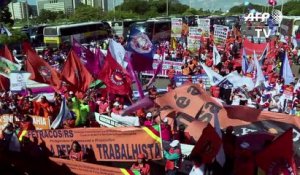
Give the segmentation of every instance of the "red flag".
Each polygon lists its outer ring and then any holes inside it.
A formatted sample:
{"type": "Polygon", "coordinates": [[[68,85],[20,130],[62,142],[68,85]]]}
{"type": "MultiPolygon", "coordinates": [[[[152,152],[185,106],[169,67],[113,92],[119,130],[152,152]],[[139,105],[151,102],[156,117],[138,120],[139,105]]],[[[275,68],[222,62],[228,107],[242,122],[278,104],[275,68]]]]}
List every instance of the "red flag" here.
{"type": "Polygon", "coordinates": [[[0,56],[1,56],[9,60],[10,61],[15,63],[15,60],[7,45],[5,45],[3,50],[0,52],[0,56]]]}
{"type": "Polygon", "coordinates": [[[102,69],[98,77],[106,84],[108,92],[115,94],[124,95],[126,95],[130,93],[131,91],[131,80],[129,75],[117,62],[112,56],[110,52],[108,51],[106,59],[102,69]]]}
{"type": "Polygon", "coordinates": [[[28,41],[24,41],[22,44],[22,49],[24,54],[28,52],[29,50],[33,52],[35,52],[34,48],[33,50],[31,46],[31,45],[28,41]]]}
{"type": "Polygon", "coordinates": [[[86,92],[86,90],[88,90],[90,84],[92,83],[93,79],[92,75],[89,73],[85,66],[81,63],[80,59],[77,55],[73,50],[71,50],[68,56],[67,60],[64,65],[62,72],[62,76],[71,86],[69,90],[71,89],[76,92],[76,91],[81,92],[86,92]]]}
{"type": "Polygon", "coordinates": [[[31,49],[27,50],[27,58],[25,61],[25,68],[27,72],[31,73],[30,79],[34,80],[38,82],[52,85],[53,87],[56,91],[60,89],[61,85],[61,82],[60,77],[58,72],[50,66],[47,62],[42,59],[31,49]]]}
{"type": "Polygon", "coordinates": [[[202,161],[204,163],[211,163],[217,154],[221,146],[222,142],[221,138],[218,135],[213,127],[208,123],[206,127],[203,130],[202,134],[191,153],[190,157],[191,157],[192,160],[199,160],[200,157],[202,161]]]}
{"type": "Polygon", "coordinates": [[[284,133],[275,140],[256,156],[256,161],[259,167],[260,167],[265,171],[267,175],[277,174],[281,174],[288,175],[297,174],[293,159],[293,131],[294,130],[290,129],[284,133]]]}
{"type": "Polygon", "coordinates": [[[10,80],[2,75],[0,75],[0,90],[3,91],[9,91],[10,87],[10,80]]]}

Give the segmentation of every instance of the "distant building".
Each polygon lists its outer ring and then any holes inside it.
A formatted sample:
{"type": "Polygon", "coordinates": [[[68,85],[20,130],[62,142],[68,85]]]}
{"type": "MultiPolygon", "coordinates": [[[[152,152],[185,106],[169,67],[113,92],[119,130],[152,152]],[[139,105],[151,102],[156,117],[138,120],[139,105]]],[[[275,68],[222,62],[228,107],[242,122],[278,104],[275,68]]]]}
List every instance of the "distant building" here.
{"type": "Polygon", "coordinates": [[[108,3],[108,11],[114,10],[114,7],[119,5],[123,3],[125,1],[123,0],[109,0],[108,3]]]}
{"type": "Polygon", "coordinates": [[[35,17],[38,16],[37,5],[29,5],[29,16],[35,17]]]}
{"type": "Polygon", "coordinates": [[[98,7],[100,8],[104,11],[108,11],[108,5],[109,1],[114,1],[112,0],[81,0],[81,3],[87,5],[94,7],[98,7]]]}
{"type": "Polygon", "coordinates": [[[8,8],[9,6],[9,10],[12,15],[12,18],[15,19],[25,19],[27,16],[28,9],[26,8],[28,8],[28,4],[25,2],[16,2],[14,3],[9,3],[8,8]]]}
{"type": "Polygon", "coordinates": [[[55,12],[57,12],[61,11],[66,14],[70,14],[73,13],[75,8],[80,4],[80,0],[37,0],[37,7],[38,15],[42,9],[47,10],[55,12]]]}

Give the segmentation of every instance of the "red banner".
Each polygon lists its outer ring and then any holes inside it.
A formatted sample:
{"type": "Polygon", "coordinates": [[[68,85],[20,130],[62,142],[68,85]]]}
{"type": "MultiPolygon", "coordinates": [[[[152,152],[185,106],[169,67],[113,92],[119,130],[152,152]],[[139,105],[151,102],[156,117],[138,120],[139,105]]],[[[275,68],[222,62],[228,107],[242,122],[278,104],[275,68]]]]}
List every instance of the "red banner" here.
{"type": "Polygon", "coordinates": [[[258,57],[259,59],[260,54],[261,56],[263,52],[267,45],[267,43],[260,43],[262,44],[253,43],[246,38],[244,38],[244,42],[243,43],[245,50],[246,54],[249,55],[253,55],[253,54],[255,50],[256,54],[258,57]]]}

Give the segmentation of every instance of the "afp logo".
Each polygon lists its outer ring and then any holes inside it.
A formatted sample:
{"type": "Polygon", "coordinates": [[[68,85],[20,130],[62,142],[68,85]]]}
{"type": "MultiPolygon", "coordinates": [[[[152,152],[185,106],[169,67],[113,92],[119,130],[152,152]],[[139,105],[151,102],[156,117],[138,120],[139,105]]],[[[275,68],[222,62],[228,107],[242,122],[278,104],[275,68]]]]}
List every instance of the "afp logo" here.
{"type": "Polygon", "coordinates": [[[279,10],[274,9],[274,11],[273,9],[271,13],[272,14],[268,13],[252,12],[248,14],[248,15],[244,17],[245,22],[249,22],[247,21],[254,22],[267,22],[269,18],[271,18],[273,23],[279,25],[281,22],[283,18],[282,12],[279,10]]]}

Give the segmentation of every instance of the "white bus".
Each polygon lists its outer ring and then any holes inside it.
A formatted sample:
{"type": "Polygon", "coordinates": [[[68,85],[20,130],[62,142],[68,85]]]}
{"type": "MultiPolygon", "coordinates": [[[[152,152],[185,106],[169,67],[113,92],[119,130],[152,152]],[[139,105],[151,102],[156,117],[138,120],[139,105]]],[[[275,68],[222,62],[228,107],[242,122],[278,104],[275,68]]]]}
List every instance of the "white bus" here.
{"type": "Polygon", "coordinates": [[[73,38],[80,42],[88,42],[92,40],[96,40],[105,39],[111,36],[111,28],[107,22],[85,22],[87,23],[72,24],[68,25],[52,26],[45,27],[43,32],[44,34],[44,42],[46,46],[58,47],[62,45],[63,44],[71,44],[73,38]]]}

